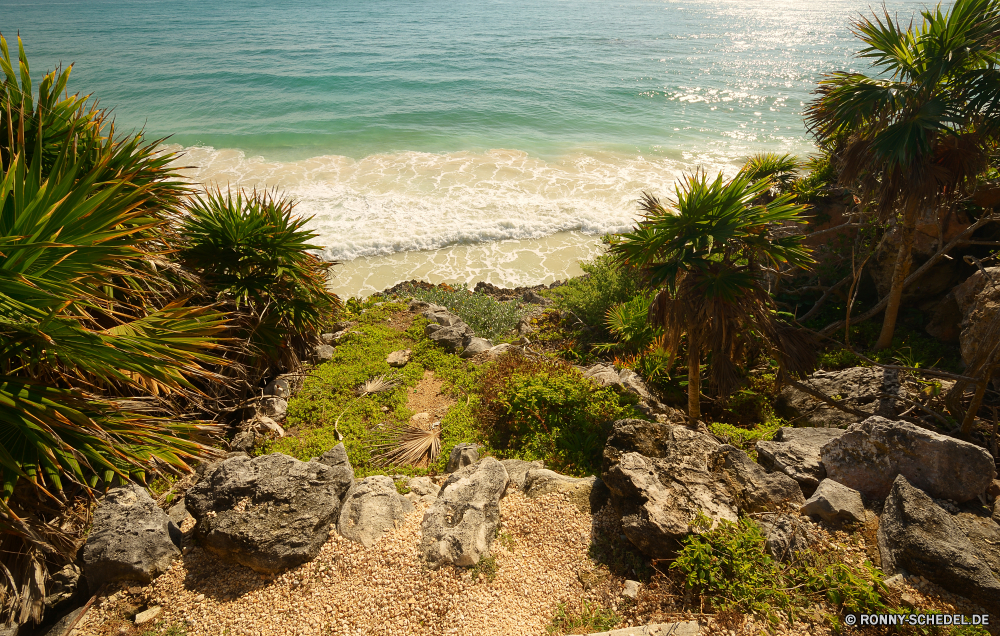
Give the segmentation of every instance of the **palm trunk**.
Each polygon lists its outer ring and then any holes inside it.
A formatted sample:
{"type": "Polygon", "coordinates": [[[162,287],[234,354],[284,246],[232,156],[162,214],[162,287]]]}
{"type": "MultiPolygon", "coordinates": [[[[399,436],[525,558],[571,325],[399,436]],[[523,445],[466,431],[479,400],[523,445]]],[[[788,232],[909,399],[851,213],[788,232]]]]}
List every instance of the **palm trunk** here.
{"type": "Polygon", "coordinates": [[[880,350],[887,348],[891,345],[901,301],[905,281],[910,269],[912,248],[919,205],[919,201],[911,201],[906,204],[900,229],[900,244],[898,252],[882,328],[875,349],[880,350]]]}
{"type": "Polygon", "coordinates": [[[700,418],[700,343],[700,333],[698,327],[690,324],[687,332],[688,340],[688,395],[689,425],[695,428],[700,418]]]}

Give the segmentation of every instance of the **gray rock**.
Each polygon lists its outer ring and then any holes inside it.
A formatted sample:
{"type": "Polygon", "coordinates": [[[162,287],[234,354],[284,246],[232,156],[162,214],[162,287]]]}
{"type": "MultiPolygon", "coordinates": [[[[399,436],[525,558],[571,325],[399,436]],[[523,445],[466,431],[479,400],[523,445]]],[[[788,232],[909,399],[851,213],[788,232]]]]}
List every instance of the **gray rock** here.
{"type": "Polygon", "coordinates": [[[278,378],[271,380],[264,388],[262,393],[266,396],[270,396],[286,398],[290,397],[291,393],[291,388],[289,382],[283,378],[278,378]]]}
{"type": "Polygon", "coordinates": [[[709,469],[710,457],[721,445],[711,436],[684,427],[633,420],[622,420],[615,423],[605,448],[602,479],[610,490],[612,503],[621,515],[623,531],[627,538],[647,555],[657,558],[673,556],[681,539],[690,532],[690,523],[700,510],[716,523],[721,520],[738,521],[738,506],[725,482],[709,469]]]}
{"type": "Polygon", "coordinates": [[[422,554],[432,568],[451,563],[460,566],[473,566],[489,553],[489,548],[495,537],[499,519],[499,500],[505,493],[509,480],[507,473],[502,464],[494,458],[488,457],[462,471],[468,471],[464,476],[443,486],[438,498],[425,513],[421,526],[422,535],[420,547],[422,554]]]}
{"type": "Polygon", "coordinates": [[[590,379],[600,386],[621,386],[622,383],[619,375],[612,365],[608,364],[597,363],[587,368],[582,369],[583,376],[590,379]]]}
{"type": "Polygon", "coordinates": [[[343,441],[329,450],[323,453],[317,461],[330,467],[346,469],[350,476],[350,482],[347,487],[353,484],[354,475],[354,471],[349,459],[343,441]]]}
{"type": "Polygon", "coordinates": [[[439,493],[440,489],[429,477],[423,476],[415,477],[409,479],[407,483],[408,488],[420,497],[430,495],[436,497],[439,493]]]}
{"type": "Polygon", "coordinates": [[[74,563],[64,565],[61,569],[50,574],[50,577],[46,584],[46,596],[43,602],[48,609],[54,608],[72,599],[79,588],[82,572],[81,568],[74,563]]]}
{"type": "Polygon", "coordinates": [[[490,350],[493,346],[491,342],[483,338],[473,337],[465,344],[465,348],[461,354],[461,358],[470,358],[480,353],[490,350]]]}
{"type": "Polygon", "coordinates": [[[936,498],[965,502],[983,494],[996,474],[993,458],[986,450],[973,444],[933,432],[907,422],[895,422],[876,416],[850,427],[844,435],[827,443],[821,450],[821,455],[828,477],[871,497],[881,498],[887,495],[897,475],[904,475],[910,483],[936,498]]]}
{"type": "Polygon", "coordinates": [[[752,461],[746,453],[730,445],[723,445],[713,452],[710,461],[711,471],[721,473],[724,481],[728,484],[731,495],[743,513],[775,512],[790,506],[797,508],[805,502],[801,489],[795,480],[781,472],[769,473],[752,461]]]}
{"type": "Polygon", "coordinates": [[[542,468],[535,468],[528,471],[525,477],[523,489],[528,497],[535,498],[552,493],[562,493],[566,495],[569,501],[582,511],[587,513],[596,512],[602,507],[601,490],[605,487],[602,481],[595,476],[576,478],[567,476],[542,468]]]}
{"type": "Polygon", "coordinates": [[[451,451],[446,467],[446,473],[453,473],[464,467],[475,463],[479,461],[478,445],[467,443],[461,443],[454,446],[451,451]]]}
{"type": "Polygon", "coordinates": [[[632,580],[625,580],[621,596],[635,600],[637,598],[641,585],[638,581],[632,580]]]}
{"type": "Polygon", "coordinates": [[[800,509],[802,515],[816,515],[829,523],[857,523],[865,521],[865,510],[861,496],[858,491],[830,479],[826,479],[821,482],[812,496],[800,509]]]}
{"type": "Polygon", "coordinates": [[[338,528],[340,534],[369,548],[388,531],[394,529],[397,523],[402,521],[407,514],[414,511],[413,504],[398,492],[392,478],[384,475],[374,475],[366,477],[353,485],[345,495],[340,513],[338,528]]]}
{"type": "Polygon", "coordinates": [[[428,334],[430,339],[444,347],[444,349],[450,353],[458,353],[464,350],[466,341],[472,336],[469,329],[463,322],[460,326],[444,326],[428,334]]]}
{"type": "Polygon", "coordinates": [[[231,457],[209,469],[202,480],[186,493],[187,507],[197,520],[196,532],[202,546],[213,554],[265,573],[275,573],[310,560],[318,554],[340,512],[342,497],[353,483],[353,473],[348,467],[327,465],[316,461],[306,463],[278,453],[251,458],[243,456],[231,457]]]}
{"type": "Polygon", "coordinates": [[[986,563],[995,576],[1000,580],[1000,526],[994,520],[987,516],[974,514],[967,512],[962,512],[952,517],[976,549],[979,555],[986,563]]]}
{"type": "Polygon", "coordinates": [[[588,636],[697,636],[702,633],[698,621],[692,620],[693,621],[653,624],[648,624],[643,626],[619,629],[606,632],[593,633],[588,636]]]}
{"type": "Polygon", "coordinates": [[[632,370],[627,368],[623,368],[618,373],[622,388],[627,391],[639,396],[640,400],[656,411],[665,410],[667,409],[652,392],[639,374],[632,370]]]}
{"type": "Polygon", "coordinates": [[[529,317],[525,316],[526,317],[522,317],[518,324],[517,333],[520,336],[525,336],[530,334],[534,332],[535,330],[529,317]]]}
{"type": "Polygon", "coordinates": [[[883,570],[889,575],[904,571],[924,578],[951,592],[967,598],[993,614],[1000,614],[1000,580],[951,515],[938,506],[926,493],[910,484],[903,474],[896,477],[885,503],[877,535],[883,570]]]}
{"type": "Polygon", "coordinates": [[[273,420],[280,420],[284,418],[288,407],[287,400],[283,398],[273,397],[265,397],[261,402],[262,415],[273,420]]]}
{"type": "Polygon", "coordinates": [[[248,453],[254,448],[258,440],[258,436],[256,432],[252,430],[240,430],[234,437],[229,446],[232,451],[240,451],[248,453]]]}
{"type": "Polygon", "coordinates": [[[404,349],[391,352],[387,357],[386,361],[389,365],[389,366],[398,368],[403,367],[410,361],[411,353],[411,349],[404,349]]]}
{"type": "Polygon", "coordinates": [[[774,441],[761,440],[756,443],[759,464],[769,471],[779,471],[795,479],[799,484],[805,496],[811,496],[820,482],[826,477],[826,471],[821,461],[820,450],[828,442],[844,434],[845,430],[834,428],[786,428],[778,429],[774,441]]]}
{"type": "MultiPolygon", "coordinates": [[[[1000,321],[1000,267],[985,268],[985,273],[978,270],[964,282],[957,286],[953,291],[961,316],[959,341],[963,363],[967,365],[974,364],[978,354],[981,354],[992,340],[991,332],[1000,321]]],[[[1000,386],[1000,369],[993,376],[994,384],[1000,386]]]]}
{"type": "Polygon", "coordinates": [[[320,334],[320,339],[324,344],[331,345],[335,342],[335,338],[336,334],[333,332],[328,332],[320,334]]]}
{"type": "Polygon", "coordinates": [[[490,348],[488,352],[491,357],[495,357],[500,355],[512,349],[516,349],[517,348],[509,343],[501,343],[490,348]]]}
{"type": "Polygon", "coordinates": [[[805,525],[795,517],[787,514],[781,514],[765,517],[758,522],[766,539],[766,550],[769,555],[782,562],[787,562],[793,559],[796,553],[807,550],[812,544],[805,525]]]}
{"type": "Polygon", "coordinates": [[[539,468],[544,468],[544,462],[540,460],[529,462],[517,459],[508,459],[500,461],[507,471],[510,480],[510,484],[518,489],[523,491],[525,487],[525,481],[528,471],[539,468]]]}
{"type": "Polygon", "coordinates": [[[534,291],[528,291],[523,294],[522,299],[523,302],[531,304],[536,304],[545,306],[553,303],[553,301],[540,295],[534,291]]]}
{"type": "Polygon", "coordinates": [[[167,515],[170,519],[178,528],[187,520],[192,517],[188,511],[183,496],[177,502],[167,509],[167,515]]]}
{"type": "Polygon", "coordinates": [[[134,625],[141,625],[149,622],[153,620],[162,613],[162,606],[153,606],[144,611],[140,612],[134,617],[134,625]]]}
{"type": "Polygon", "coordinates": [[[424,311],[421,315],[430,322],[436,323],[444,327],[461,326],[466,326],[463,320],[458,316],[452,312],[442,307],[435,306],[424,311]]]}
{"type": "MultiPolygon", "coordinates": [[[[893,370],[864,367],[855,367],[834,371],[818,370],[803,382],[836,400],[842,400],[846,405],[858,410],[889,416],[894,414],[888,410],[879,411],[880,405],[887,409],[892,405],[883,402],[882,394],[909,396],[899,382],[898,374],[893,370]]],[[[780,393],[775,406],[779,413],[789,419],[794,419],[804,426],[817,427],[844,428],[865,418],[836,409],[792,386],[786,386],[780,393]]]]}
{"type": "Polygon", "coordinates": [[[335,346],[328,344],[320,344],[315,346],[313,350],[315,359],[319,362],[325,362],[332,359],[336,350],[335,346]]]}
{"type": "Polygon", "coordinates": [[[88,585],[95,590],[105,583],[127,580],[147,583],[167,570],[174,559],[180,556],[179,547],[180,531],[141,486],[130,484],[123,487],[111,489],[97,507],[84,550],[83,559],[88,585]]]}

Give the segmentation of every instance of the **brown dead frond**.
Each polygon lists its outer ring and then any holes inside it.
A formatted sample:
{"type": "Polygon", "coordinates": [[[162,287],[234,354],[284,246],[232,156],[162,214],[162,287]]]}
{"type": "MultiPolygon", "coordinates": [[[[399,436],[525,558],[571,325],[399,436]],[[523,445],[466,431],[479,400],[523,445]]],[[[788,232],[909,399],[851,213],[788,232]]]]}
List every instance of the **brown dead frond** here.
{"type": "Polygon", "coordinates": [[[372,458],[374,464],[379,466],[400,465],[428,466],[436,460],[440,453],[441,444],[440,437],[440,425],[427,429],[412,425],[408,425],[389,432],[398,434],[398,439],[383,446],[389,448],[384,452],[372,458]]]}
{"type": "Polygon", "coordinates": [[[397,379],[385,374],[371,378],[357,388],[356,392],[359,397],[363,397],[391,390],[397,387],[401,382],[397,379]]]}

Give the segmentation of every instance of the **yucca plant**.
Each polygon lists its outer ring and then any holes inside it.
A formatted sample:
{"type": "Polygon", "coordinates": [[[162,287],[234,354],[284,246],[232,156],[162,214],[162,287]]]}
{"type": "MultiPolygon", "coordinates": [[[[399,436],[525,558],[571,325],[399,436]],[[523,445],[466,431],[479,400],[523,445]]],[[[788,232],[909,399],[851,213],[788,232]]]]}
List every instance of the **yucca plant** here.
{"type": "Polygon", "coordinates": [[[310,252],[320,247],[311,243],[317,234],[304,228],[310,219],[294,216],[292,199],[267,191],[223,191],[217,188],[188,200],[180,227],[185,243],[178,257],[189,267],[200,275],[213,301],[230,305],[241,317],[236,334],[247,341],[249,347],[245,362],[262,376],[270,364],[286,370],[299,366],[298,352],[305,346],[316,342],[318,332],[341,308],[340,298],[327,289],[328,270],[334,263],[323,261],[310,252]]]}
{"type": "Polygon", "coordinates": [[[644,270],[650,289],[659,289],[648,308],[649,321],[664,332],[663,342],[671,358],[678,350],[683,336],[687,336],[689,419],[694,425],[700,417],[701,359],[706,352],[711,355],[710,381],[720,393],[727,394],[738,386],[740,379],[735,365],[745,357],[751,334],[765,341],[786,372],[801,373],[812,367],[813,352],[799,332],[775,319],[772,302],[762,283],[762,267],[782,265],[800,266],[812,262],[800,235],[775,235],[772,230],[787,223],[803,223],[803,206],[792,204],[788,193],[763,204],[758,203],[771,186],[767,178],[755,181],[741,174],[727,182],[721,173],[712,181],[703,172],[685,177],[676,188],[675,210],[670,210],[651,194],[644,194],[641,205],[644,215],[632,232],[621,235],[610,249],[620,261],[644,270]]]}
{"type": "Polygon", "coordinates": [[[129,412],[118,398],[153,394],[167,397],[197,394],[199,381],[213,378],[207,367],[224,362],[215,353],[226,316],[206,307],[188,307],[158,275],[151,262],[163,258],[161,231],[169,225],[170,205],[182,190],[153,144],[143,144],[136,136],[112,139],[106,116],[85,108],[79,97],[66,98],[52,138],[48,133],[53,87],[63,88],[66,77],[50,73],[43,81],[42,97],[33,104],[27,62],[20,48],[20,84],[14,72],[5,41],[0,37],[0,65],[7,76],[0,90],[2,131],[0,145],[0,431],[0,622],[39,621],[43,614],[47,569],[73,560],[82,540],[82,525],[65,522],[74,502],[87,502],[114,480],[143,480],[151,473],[188,470],[191,459],[213,452],[202,442],[207,429],[198,423],[129,412]]]}

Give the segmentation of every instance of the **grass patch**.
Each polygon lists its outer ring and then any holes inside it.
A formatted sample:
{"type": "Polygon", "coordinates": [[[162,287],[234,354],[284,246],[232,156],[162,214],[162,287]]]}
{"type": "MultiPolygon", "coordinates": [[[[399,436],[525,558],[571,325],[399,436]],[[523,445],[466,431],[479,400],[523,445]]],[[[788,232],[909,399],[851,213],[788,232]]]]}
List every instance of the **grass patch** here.
{"type": "Polygon", "coordinates": [[[553,636],[560,636],[566,634],[576,634],[609,631],[621,622],[622,618],[614,611],[610,609],[605,609],[596,603],[589,602],[585,598],[578,609],[570,610],[565,603],[560,603],[550,624],[547,628],[548,633],[553,636]]]}
{"type": "Polygon", "coordinates": [[[527,313],[529,308],[517,300],[501,302],[486,294],[471,291],[463,284],[456,288],[448,286],[438,286],[426,288],[409,285],[398,291],[399,298],[411,296],[417,299],[445,307],[457,315],[471,327],[479,337],[495,340],[517,329],[519,322],[527,313]]]}
{"type": "Polygon", "coordinates": [[[498,570],[498,566],[495,557],[491,555],[482,557],[478,563],[472,567],[471,574],[473,581],[478,581],[479,577],[484,577],[488,582],[492,582],[495,578],[498,570]]]}

